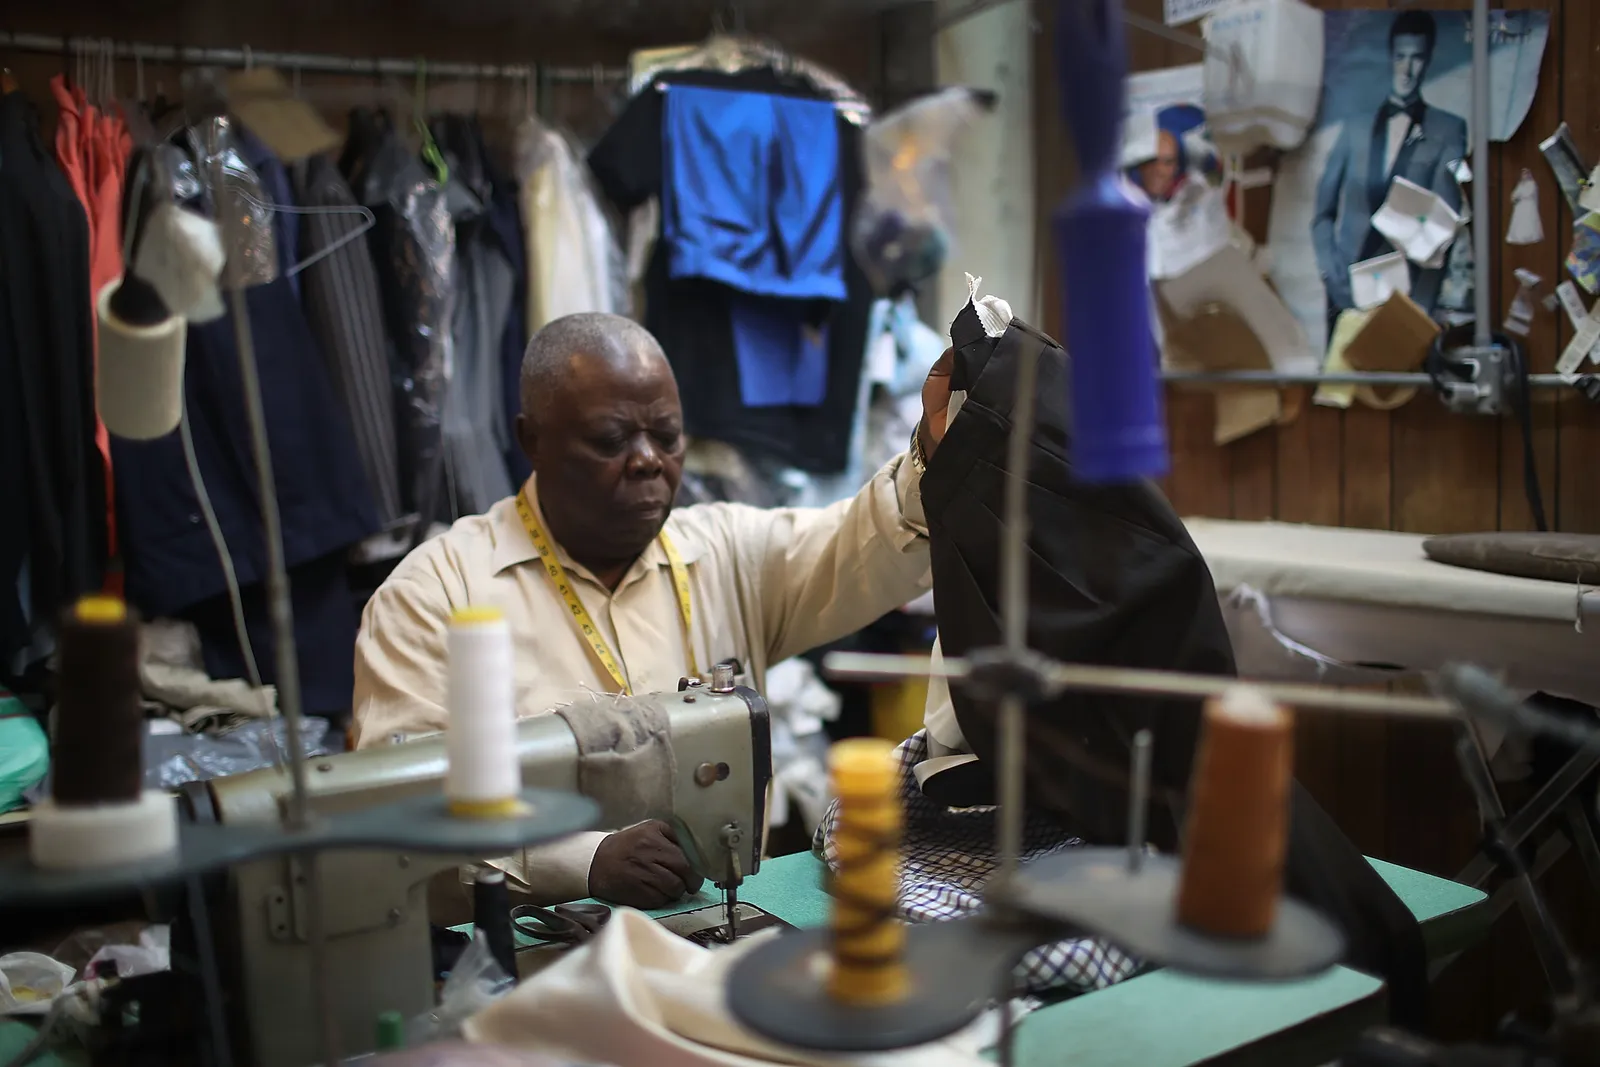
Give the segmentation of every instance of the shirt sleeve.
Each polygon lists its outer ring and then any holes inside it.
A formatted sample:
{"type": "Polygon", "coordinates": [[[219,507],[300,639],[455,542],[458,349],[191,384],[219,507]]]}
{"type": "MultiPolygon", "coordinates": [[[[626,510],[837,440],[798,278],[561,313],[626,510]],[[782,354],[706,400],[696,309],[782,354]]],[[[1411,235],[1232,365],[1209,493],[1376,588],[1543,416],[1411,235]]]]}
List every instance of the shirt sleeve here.
{"type": "Polygon", "coordinates": [[[411,736],[441,731],[446,725],[445,695],[447,651],[446,634],[450,609],[447,593],[442,585],[409,576],[393,576],[376,591],[366,605],[355,645],[353,715],[356,748],[388,743],[396,733],[411,736]]]}
{"type": "Polygon", "coordinates": [[[856,631],[920,595],[932,582],[919,474],[902,453],[879,471],[855,497],[820,509],[738,509],[740,555],[760,554],[750,571],[758,576],[756,594],[769,663],[775,663],[856,631]]]}
{"type": "Polygon", "coordinates": [[[663,93],[658,83],[653,83],[634,96],[589,153],[588,164],[601,190],[620,209],[627,212],[659,192],[663,165],[662,147],[663,93]]]}

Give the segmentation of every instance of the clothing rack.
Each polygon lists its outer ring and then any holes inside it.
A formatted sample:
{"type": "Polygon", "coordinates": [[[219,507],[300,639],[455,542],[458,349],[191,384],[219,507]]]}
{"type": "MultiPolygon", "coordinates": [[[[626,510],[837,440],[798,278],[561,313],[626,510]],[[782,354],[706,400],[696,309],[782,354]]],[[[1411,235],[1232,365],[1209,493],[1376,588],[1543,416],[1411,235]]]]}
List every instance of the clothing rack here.
{"type": "Polygon", "coordinates": [[[431,77],[483,80],[498,79],[574,83],[627,82],[630,69],[594,64],[590,66],[504,65],[430,61],[425,58],[365,58],[324,54],[254,51],[248,46],[236,49],[207,48],[112,41],[97,37],[62,37],[23,33],[0,32],[0,47],[19,51],[70,56],[76,47],[93,55],[110,53],[114,58],[204,66],[247,68],[260,64],[289,71],[377,75],[414,75],[420,71],[431,77]]]}

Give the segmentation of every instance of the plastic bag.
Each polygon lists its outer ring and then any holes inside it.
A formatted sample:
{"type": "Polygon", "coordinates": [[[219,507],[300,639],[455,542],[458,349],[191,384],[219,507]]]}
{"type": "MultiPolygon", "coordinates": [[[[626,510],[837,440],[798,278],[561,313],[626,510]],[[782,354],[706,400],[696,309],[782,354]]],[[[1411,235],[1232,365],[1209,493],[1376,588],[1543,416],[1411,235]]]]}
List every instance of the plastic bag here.
{"type": "MultiPolygon", "coordinates": [[[[171,790],[189,782],[208,780],[273,766],[287,757],[289,747],[284,720],[277,719],[270,722],[255,721],[216,737],[190,734],[148,736],[145,743],[145,783],[147,788],[171,790]]],[[[327,720],[308,715],[302,720],[301,737],[303,754],[308,758],[326,753],[327,720]]]]}
{"type": "Polygon", "coordinates": [[[0,690],[0,812],[8,811],[21,803],[27,790],[43,779],[49,768],[49,741],[37,720],[15,696],[0,690]]]}
{"type": "Polygon", "coordinates": [[[994,93],[956,86],[905,105],[871,124],[865,134],[867,190],[852,223],[851,248],[859,264],[879,295],[897,296],[937,273],[949,255],[954,214],[950,199],[949,167],[956,137],[979,113],[994,107],[994,93]]]}
{"type": "Polygon", "coordinates": [[[515,986],[515,979],[507,975],[494,958],[483,935],[475,931],[472,943],[462,954],[446,978],[437,1008],[410,1019],[406,1028],[406,1040],[408,1047],[456,1036],[467,1019],[507,993],[515,986]]]}
{"type": "Polygon", "coordinates": [[[46,1013],[54,999],[67,987],[76,973],[73,968],[41,953],[29,952],[15,952],[0,957],[0,1015],[41,1015],[46,1013]]]}

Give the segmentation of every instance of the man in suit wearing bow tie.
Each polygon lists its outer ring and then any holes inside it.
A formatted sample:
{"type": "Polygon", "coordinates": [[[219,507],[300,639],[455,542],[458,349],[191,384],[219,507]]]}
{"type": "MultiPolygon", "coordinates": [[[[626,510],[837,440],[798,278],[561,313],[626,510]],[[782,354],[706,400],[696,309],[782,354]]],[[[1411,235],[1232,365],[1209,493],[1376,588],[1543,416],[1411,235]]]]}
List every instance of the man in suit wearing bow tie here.
{"type": "MultiPolygon", "coordinates": [[[[1327,294],[1329,334],[1339,313],[1353,306],[1349,265],[1393,250],[1388,241],[1371,226],[1371,216],[1385,201],[1392,179],[1400,176],[1439,195],[1454,208],[1460,209],[1460,189],[1449,168],[1452,163],[1465,157],[1467,126],[1463,118],[1427,104],[1420,95],[1437,40],[1437,24],[1431,12],[1410,9],[1396,15],[1389,32],[1390,94],[1369,123],[1355,118],[1346,121],[1318,185],[1313,231],[1314,249],[1327,294]]],[[[1428,312],[1433,313],[1442,279],[1442,270],[1424,270],[1411,263],[1411,297],[1428,312]]]]}

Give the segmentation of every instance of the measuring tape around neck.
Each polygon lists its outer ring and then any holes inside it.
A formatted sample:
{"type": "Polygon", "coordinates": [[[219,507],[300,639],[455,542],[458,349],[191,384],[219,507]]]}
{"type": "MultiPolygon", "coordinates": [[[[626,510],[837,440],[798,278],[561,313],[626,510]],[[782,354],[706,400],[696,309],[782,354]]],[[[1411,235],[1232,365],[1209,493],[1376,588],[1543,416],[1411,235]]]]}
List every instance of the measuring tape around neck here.
{"type": "MultiPolygon", "coordinates": [[[[517,494],[516,501],[519,515],[547,573],[564,602],[579,631],[620,692],[631,695],[631,688],[619,662],[579,598],[523,489],[517,494]]],[[[667,557],[672,576],[682,624],[689,676],[699,676],[692,638],[692,607],[687,567],[664,528],[657,537],[667,557]]]]}

